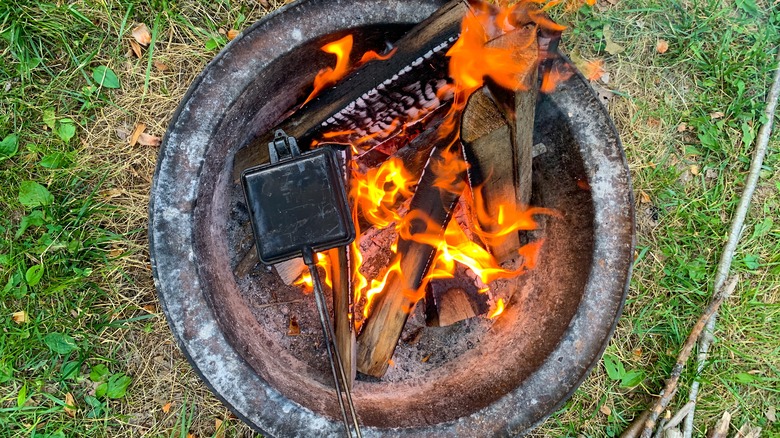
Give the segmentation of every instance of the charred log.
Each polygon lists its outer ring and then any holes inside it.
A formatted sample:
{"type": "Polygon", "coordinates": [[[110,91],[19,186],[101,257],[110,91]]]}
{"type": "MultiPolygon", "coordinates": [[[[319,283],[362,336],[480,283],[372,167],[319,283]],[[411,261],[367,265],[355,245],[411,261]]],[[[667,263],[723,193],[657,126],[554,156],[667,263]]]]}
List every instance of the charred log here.
{"type": "Polygon", "coordinates": [[[270,141],[274,131],[280,129],[297,138],[300,145],[305,149],[314,141],[321,141],[324,133],[351,131],[349,136],[336,140],[346,142],[383,132],[384,136],[377,136],[377,142],[398,133],[406,121],[419,119],[422,113],[428,113],[443,104],[437,92],[448,82],[448,61],[445,55],[448,49],[459,37],[461,19],[468,10],[468,3],[463,0],[453,0],[423,22],[412,29],[396,44],[397,52],[387,60],[371,62],[361,67],[332,87],[324,91],[269,132],[260,135],[235,155],[233,176],[236,181],[242,170],[268,161],[268,155],[264,145],[270,141]],[[395,122],[397,129],[392,129],[395,122]]]}
{"type": "MultiPolygon", "coordinates": [[[[436,248],[420,241],[399,238],[397,251],[402,275],[392,274],[385,288],[375,303],[358,339],[357,367],[359,372],[379,378],[385,374],[403,328],[410,312],[420,298],[418,292],[435,255],[436,248]]],[[[433,170],[444,161],[452,142],[452,138],[441,139],[433,151],[424,171],[410,205],[410,211],[406,216],[413,218],[409,221],[410,233],[413,239],[415,234],[437,235],[441,238],[459,197],[459,191],[436,186],[437,176],[433,170]]],[[[466,175],[457,175],[457,179],[463,179],[466,175]]],[[[463,184],[459,184],[462,191],[463,184]]]]}

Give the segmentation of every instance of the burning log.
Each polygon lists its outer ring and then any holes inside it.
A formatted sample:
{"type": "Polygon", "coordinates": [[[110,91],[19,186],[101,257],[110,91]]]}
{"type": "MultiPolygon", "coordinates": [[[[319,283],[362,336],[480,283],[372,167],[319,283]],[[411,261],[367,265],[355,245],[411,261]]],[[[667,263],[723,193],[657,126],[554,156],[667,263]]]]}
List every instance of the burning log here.
{"type": "Polygon", "coordinates": [[[388,59],[368,63],[319,95],[267,133],[262,134],[237,153],[234,159],[233,179],[237,180],[242,170],[268,161],[267,144],[276,130],[281,129],[298,139],[299,144],[306,148],[312,141],[319,141],[324,133],[349,132],[353,135],[338,141],[350,141],[385,131],[384,139],[400,131],[405,122],[415,121],[443,104],[438,95],[439,89],[445,85],[448,74],[446,52],[456,40],[460,32],[460,21],[469,8],[465,0],[453,0],[407,33],[396,45],[397,52],[388,59]],[[398,129],[390,129],[395,122],[398,129]]]}
{"type": "MultiPolygon", "coordinates": [[[[364,324],[363,329],[358,338],[357,369],[362,373],[377,377],[384,376],[409,314],[420,298],[418,291],[421,287],[428,269],[436,252],[436,248],[418,237],[423,234],[433,239],[441,239],[454,207],[460,197],[457,188],[462,189],[463,183],[444,188],[437,184],[437,174],[433,170],[447,160],[447,154],[453,154],[449,149],[453,139],[449,138],[440,139],[438,144],[433,151],[424,171],[410,205],[410,211],[407,216],[410,238],[399,238],[395,265],[396,271],[391,273],[386,286],[374,305],[370,317],[364,324]]],[[[455,178],[462,178],[466,175],[459,174],[455,178]]]]}
{"type": "Polygon", "coordinates": [[[463,272],[466,269],[460,269],[453,278],[431,280],[426,289],[425,303],[426,325],[434,327],[441,327],[448,326],[475,316],[486,314],[489,309],[488,294],[480,292],[472,279],[463,272]]]}
{"type": "MultiPolygon", "coordinates": [[[[487,85],[472,94],[464,111],[461,129],[461,138],[464,144],[464,155],[470,166],[468,174],[476,205],[477,221],[483,231],[491,234],[499,230],[502,214],[520,211],[529,205],[531,190],[531,176],[534,114],[537,94],[536,86],[537,66],[536,28],[528,26],[499,37],[488,43],[488,47],[517,47],[512,53],[520,59],[514,61],[528,66],[527,74],[517,81],[526,87],[516,91],[505,89],[490,81],[487,85]]],[[[521,242],[517,232],[502,236],[482,238],[488,249],[499,263],[516,257],[521,242]]]]}

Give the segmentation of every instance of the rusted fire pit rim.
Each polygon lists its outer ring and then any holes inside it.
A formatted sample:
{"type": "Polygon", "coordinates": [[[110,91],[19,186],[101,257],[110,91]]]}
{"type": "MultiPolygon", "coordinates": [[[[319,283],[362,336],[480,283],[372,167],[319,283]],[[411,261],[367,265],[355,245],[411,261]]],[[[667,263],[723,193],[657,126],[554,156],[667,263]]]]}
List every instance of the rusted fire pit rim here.
{"type": "MultiPolygon", "coordinates": [[[[306,436],[340,434],[340,425],[288,400],[256,375],[220,331],[214,313],[199,291],[199,270],[193,250],[192,211],[198,202],[197,183],[205,152],[214,139],[208,136],[222,123],[222,116],[253,81],[262,64],[293,49],[288,46],[275,48],[275,53],[261,54],[248,52],[254,40],[279,38],[300,22],[302,14],[324,17],[316,28],[298,28],[299,42],[354,26],[419,22],[445,2],[438,0],[423,0],[416,2],[309,0],[291,4],[265,17],[228,45],[206,68],[191,86],[173,117],[160,151],[150,203],[150,248],[155,282],[168,321],[185,355],[210,389],[244,421],[272,436],[306,436]],[[347,24],[347,10],[372,11],[347,24]],[[216,94],[222,99],[214,100],[214,87],[222,87],[216,94]],[[253,56],[262,60],[251,63],[253,56]]],[[[581,76],[575,76],[557,92],[549,97],[564,109],[574,110],[585,99],[592,113],[569,115],[574,130],[583,129],[583,124],[596,123],[605,132],[589,132],[581,146],[596,207],[596,247],[594,262],[602,261],[603,267],[595,266],[587,285],[589,292],[602,288],[620,291],[619,303],[606,309],[600,302],[584,302],[567,331],[567,335],[550,357],[562,357],[558,363],[545,363],[536,374],[545,374],[543,381],[550,382],[573,362],[579,368],[575,378],[560,376],[561,388],[541,388],[528,382],[490,407],[458,420],[429,427],[395,430],[368,428],[367,435],[423,436],[430,435],[467,435],[491,430],[498,434],[518,435],[544,418],[537,415],[541,402],[548,413],[565,401],[597,362],[612,333],[628,289],[633,249],[633,198],[624,155],[612,123],[581,76]],[[595,358],[585,365],[573,361],[587,319],[604,314],[611,322],[600,344],[587,346],[587,356],[595,358]],[[483,429],[487,411],[503,413],[506,422],[483,429]],[[539,401],[553,394],[558,401],[553,405],[539,401]]],[[[592,301],[598,294],[594,292],[589,295],[592,301]]]]}

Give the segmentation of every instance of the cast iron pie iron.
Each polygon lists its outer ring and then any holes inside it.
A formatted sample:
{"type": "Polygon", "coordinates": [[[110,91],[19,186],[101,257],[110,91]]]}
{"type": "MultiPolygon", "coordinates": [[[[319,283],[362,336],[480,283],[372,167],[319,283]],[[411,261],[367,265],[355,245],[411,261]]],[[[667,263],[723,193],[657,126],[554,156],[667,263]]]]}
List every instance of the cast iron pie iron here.
{"type": "Polygon", "coordinates": [[[276,130],[273,142],[269,143],[270,163],[250,168],[243,172],[241,177],[260,261],[268,265],[298,257],[302,257],[310,272],[314,287],[314,295],[322,328],[339,404],[347,435],[351,437],[350,420],[358,437],[362,437],[339,351],[335,348],[333,326],[329,317],[314,254],[331,248],[348,245],[355,239],[355,229],[352,221],[338,155],[333,146],[321,146],[302,155],[294,137],[287,136],[283,130],[276,130]],[[342,396],[342,391],[346,397],[346,409],[342,396]]]}

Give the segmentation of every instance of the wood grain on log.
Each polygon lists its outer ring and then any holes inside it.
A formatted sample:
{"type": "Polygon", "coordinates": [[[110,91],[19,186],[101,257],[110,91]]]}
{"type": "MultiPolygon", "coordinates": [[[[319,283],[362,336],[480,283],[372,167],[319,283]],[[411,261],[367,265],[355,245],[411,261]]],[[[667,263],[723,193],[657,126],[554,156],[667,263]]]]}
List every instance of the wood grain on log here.
{"type": "MultiPolygon", "coordinates": [[[[384,289],[377,299],[358,339],[357,368],[361,373],[377,377],[384,376],[409,314],[420,297],[416,295],[431,264],[436,251],[435,247],[413,240],[399,239],[397,253],[400,258],[401,275],[392,275],[384,289]]],[[[459,196],[456,190],[447,190],[434,185],[437,178],[432,169],[443,161],[453,138],[440,139],[433,151],[424,171],[410,205],[410,211],[406,217],[418,215],[428,218],[427,225],[424,220],[411,219],[411,234],[423,233],[430,234],[437,233],[442,236],[459,196]],[[431,226],[437,226],[438,230],[426,229],[431,226]]],[[[457,178],[465,178],[465,175],[457,175],[457,178]]]]}
{"type": "Polygon", "coordinates": [[[329,250],[328,254],[331,262],[332,282],[335,344],[338,350],[347,379],[345,383],[350,390],[352,388],[356,374],[355,362],[356,350],[356,338],[351,316],[352,312],[352,259],[349,247],[345,246],[329,250]]]}

